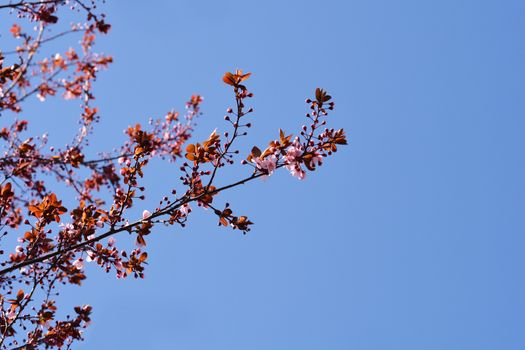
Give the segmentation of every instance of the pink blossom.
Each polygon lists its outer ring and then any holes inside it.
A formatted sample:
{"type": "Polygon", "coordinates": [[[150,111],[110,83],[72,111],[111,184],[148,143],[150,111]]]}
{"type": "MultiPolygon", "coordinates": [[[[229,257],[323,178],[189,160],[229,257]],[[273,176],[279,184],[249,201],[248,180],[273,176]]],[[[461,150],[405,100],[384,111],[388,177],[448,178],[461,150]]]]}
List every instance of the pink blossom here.
{"type": "Polygon", "coordinates": [[[126,273],[121,259],[119,258],[114,262],[114,266],[117,271],[116,278],[119,279],[126,277],[126,273]]]}
{"type": "Polygon", "coordinates": [[[122,260],[118,260],[116,261],[115,261],[114,265],[117,270],[120,271],[123,269],[123,265],[121,261],[122,260]]]}
{"type": "Polygon", "coordinates": [[[71,223],[66,223],[64,224],[60,224],[60,227],[65,231],[63,232],[69,235],[73,235],[72,234],[76,233],[76,231],[74,227],[71,223]]]}
{"type": "MultiPolygon", "coordinates": [[[[295,140],[293,144],[287,149],[287,152],[284,158],[285,160],[286,167],[290,172],[292,176],[296,177],[301,180],[305,178],[306,173],[300,166],[300,160],[303,153],[300,147],[298,140],[295,140]]],[[[320,161],[317,158],[316,161],[320,161]]]]}
{"type": "Polygon", "coordinates": [[[312,160],[311,160],[314,165],[321,165],[323,160],[323,156],[318,152],[316,151],[313,156],[312,160]]]}
{"type": "Polygon", "coordinates": [[[61,55],[58,53],[56,53],[53,59],[53,64],[55,67],[66,68],[65,62],[61,55]]]}
{"type": "Polygon", "coordinates": [[[80,137],[82,138],[86,137],[88,133],[88,130],[84,125],[81,129],[80,137]]]}
{"type": "Polygon", "coordinates": [[[96,254],[92,251],[87,251],[87,255],[88,255],[86,259],[87,262],[90,262],[95,260],[96,254]]]}
{"type": "Polygon", "coordinates": [[[107,242],[109,246],[113,246],[115,244],[116,240],[114,237],[110,237],[108,240],[108,242],[107,242]]]}
{"type": "Polygon", "coordinates": [[[296,165],[292,167],[287,167],[290,172],[291,175],[298,178],[299,180],[303,180],[305,178],[306,174],[306,172],[305,171],[301,169],[299,165],[296,165]]]}
{"type": "Polygon", "coordinates": [[[144,210],[142,214],[143,221],[144,220],[145,220],[151,216],[151,212],[147,210],[144,210]]]}
{"type": "Polygon", "coordinates": [[[83,260],[84,259],[80,258],[76,260],[71,264],[79,270],[83,269],[84,265],[83,260]]]}
{"type": "Polygon", "coordinates": [[[187,204],[185,204],[179,209],[182,214],[186,216],[191,212],[191,208],[189,204],[185,203],[187,204]]]}
{"type": "Polygon", "coordinates": [[[7,317],[10,320],[14,320],[12,319],[16,318],[17,314],[16,309],[10,309],[9,314],[8,312],[7,317]]]}
{"type": "Polygon", "coordinates": [[[272,157],[267,157],[263,159],[257,158],[255,160],[256,165],[258,169],[266,171],[268,176],[272,175],[274,171],[276,168],[277,159],[275,155],[270,156],[272,157]]]}
{"type": "Polygon", "coordinates": [[[67,90],[63,95],[64,99],[67,100],[71,100],[76,98],[77,97],[74,93],[69,90],[67,90]]]}
{"type": "Polygon", "coordinates": [[[295,142],[294,143],[294,144],[287,149],[287,152],[285,156],[285,160],[290,163],[296,162],[298,158],[300,158],[303,152],[302,151],[299,144],[295,142]]]}

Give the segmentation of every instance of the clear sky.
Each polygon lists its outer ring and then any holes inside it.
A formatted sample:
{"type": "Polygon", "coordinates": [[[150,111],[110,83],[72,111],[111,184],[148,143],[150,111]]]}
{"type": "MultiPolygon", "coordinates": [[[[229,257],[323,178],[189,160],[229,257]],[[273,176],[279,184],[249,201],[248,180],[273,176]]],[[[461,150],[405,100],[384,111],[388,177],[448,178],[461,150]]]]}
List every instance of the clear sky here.
{"type": "MultiPolygon", "coordinates": [[[[197,209],[187,228],[159,228],[149,237],[149,263],[145,280],[122,280],[94,271],[83,288],[67,288],[61,300],[94,305],[94,321],[79,349],[302,349],[402,350],[525,349],[524,212],[525,184],[524,147],[525,113],[525,1],[407,1],[112,1],[104,7],[113,26],[110,36],[100,41],[99,49],[114,56],[115,63],[101,75],[95,90],[104,120],[95,133],[97,151],[117,146],[127,125],[164,115],[172,106],[182,111],[184,101],[193,93],[203,94],[205,101],[196,136],[203,139],[216,127],[224,129],[223,114],[233,101],[230,91],[220,80],[223,72],[241,68],[254,73],[248,82],[254,94],[254,128],[244,147],[262,146],[275,137],[279,127],[292,132],[304,124],[305,100],[319,85],[333,95],[337,108],[330,118],[333,126],[346,129],[351,143],[302,182],[283,172],[263,181],[240,188],[222,196],[257,223],[248,235],[217,227],[215,216],[197,209]]],[[[154,207],[164,192],[178,184],[176,168],[156,163],[148,169],[149,197],[136,212],[154,207]]],[[[77,119],[55,112],[44,123],[56,123],[51,133],[69,133],[77,119]]],[[[239,171],[221,179],[225,183],[244,175],[239,171]]]]}

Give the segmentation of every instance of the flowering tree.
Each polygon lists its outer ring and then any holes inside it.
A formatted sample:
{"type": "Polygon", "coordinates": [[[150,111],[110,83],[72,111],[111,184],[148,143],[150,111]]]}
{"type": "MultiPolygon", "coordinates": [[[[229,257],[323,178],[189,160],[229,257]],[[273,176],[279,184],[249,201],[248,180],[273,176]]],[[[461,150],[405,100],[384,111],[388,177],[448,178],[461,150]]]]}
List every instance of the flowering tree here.
{"type": "Polygon", "coordinates": [[[39,1],[13,1],[0,6],[2,10],[16,16],[18,20],[9,30],[16,47],[0,52],[0,111],[4,126],[0,130],[2,153],[0,161],[0,242],[3,248],[0,252],[0,349],[69,348],[74,341],[82,339],[82,331],[90,322],[91,305],[75,306],[73,315],[60,317],[65,313],[57,311],[57,287],[66,284],[80,285],[86,277],[84,263],[95,264],[119,278],[144,277],[144,266],[147,260],[146,242],[155,225],[186,225],[193,207],[204,207],[217,217],[219,224],[246,233],[253,223],[245,216],[236,214],[222,196],[228,189],[268,176],[282,167],[301,180],[346,142],[344,131],[325,128],[327,113],[335,107],[330,96],[322,89],[316,89],[314,98],[305,100],[310,110],[306,117],[309,123],[296,134],[287,134],[282,129],[264,150],[254,146],[240,162],[236,159],[241,152],[236,148],[236,140],[247,135],[253,109],[247,106],[252,95],[244,83],[251,75],[238,70],[224,75],[223,81],[232,90],[234,102],[224,118],[229,130],[221,134],[215,131],[203,142],[191,142],[196,117],[200,114],[201,96],[192,95],[183,114],[171,110],[163,119],[151,120],[147,126],[137,125],[128,127],[126,132],[128,140],[113,151],[88,159],[90,139],[100,118],[98,109],[93,105],[94,97],[92,84],[100,70],[112,63],[112,57],[93,53],[96,35],[109,33],[110,26],[97,8],[95,1],[65,0],[43,0],[39,1]],[[81,101],[80,126],[71,143],[60,147],[49,147],[46,136],[30,136],[28,121],[16,118],[22,110],[22,102],[34,97],[42,101],[58,96],[81,101]],[[129,210],[136,202],[144,199],[145,185],[142,178],[150,160],[155,157],[180,164],[180,182],[167,189],[157,208],[144,211],[140,218],[130,217],[129,210]],[[44,47],[47,42],[62,40],[75,34],[81,37],[79,47],[46,56],[44,47]],[[222,168],[239,162],[245,166],[245,176],[229,184],[217,185],[222,168]],[[115,236],[124,232],[131,234],[136,246],[133,250],[118,249],[115,236]],[[83,19],[84,23],[62,28],[59,19],[66,10],[83,19]],[[69,197],[59,199],[56,193],[60,186],[62,193],[71,193],[69,197]]]}

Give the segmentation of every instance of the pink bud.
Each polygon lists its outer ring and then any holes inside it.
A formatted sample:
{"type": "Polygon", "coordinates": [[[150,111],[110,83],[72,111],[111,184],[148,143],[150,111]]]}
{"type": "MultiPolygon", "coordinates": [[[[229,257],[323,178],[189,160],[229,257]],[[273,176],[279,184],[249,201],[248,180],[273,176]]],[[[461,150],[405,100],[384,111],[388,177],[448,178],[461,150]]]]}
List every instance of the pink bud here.
{"type": "Polygon", "coordinates": [[[151,216],[151,212],[147,210],[144,210],[142,216],[144,220],[151,216]]]}

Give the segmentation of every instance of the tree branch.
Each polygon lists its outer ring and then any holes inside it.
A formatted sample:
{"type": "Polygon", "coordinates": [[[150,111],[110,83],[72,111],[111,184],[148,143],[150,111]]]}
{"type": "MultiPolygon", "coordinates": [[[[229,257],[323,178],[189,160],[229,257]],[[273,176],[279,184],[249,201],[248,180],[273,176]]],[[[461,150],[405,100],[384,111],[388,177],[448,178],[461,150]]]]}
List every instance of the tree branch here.
{"type": "MultiPolygon", "coordinates": [[[[131,230],[133,227],[137,226],[145,221],[150,221],[155,218],[162,216],[188,203],[196,201],[207,195],[213,195],[226,190],[246,183],[265,175],[264,173],[258,173],[233,183],[211,191],[207,191],[196,197],[188,198],[181,201],[174,205],[170,205],[154,213],[145,220],[142,219],[121,227],[119,228],[112,229],[101,235],[77,244],[31,259],[16,264],[1,270],[0,271],[0,276],[4,275],[20,268],[47,260],[61,254],[83,248],[86,246],[104,239],[120,232],[131,230]]],[[[282,167],[283,165],[277,166],[282,167]]]]}

